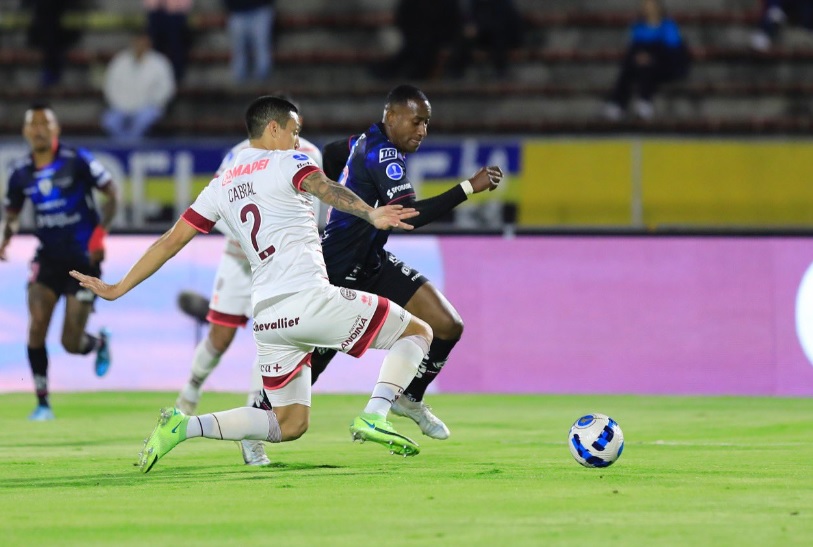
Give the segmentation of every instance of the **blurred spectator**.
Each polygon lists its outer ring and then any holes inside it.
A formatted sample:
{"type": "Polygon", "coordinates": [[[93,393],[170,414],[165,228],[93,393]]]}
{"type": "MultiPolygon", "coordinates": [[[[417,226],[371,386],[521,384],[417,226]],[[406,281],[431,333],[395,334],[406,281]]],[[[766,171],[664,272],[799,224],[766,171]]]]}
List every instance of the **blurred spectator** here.
{"type": "Polygon", "coordinates": [[[512,0],[461,0],[463,19],[462,31],[449,62],[449,72],[454,77],[462,77],[469,65],[473,50],[477,48],[485,49],[489,54],[498,78],[506,76],[508,64],[508,56],[511,49],[521,45],[523,29],[522,18],[512,0]]]}
{"type": "Polygon", "coordinates": [[[30,5],[33,9],[31,21],[28,31],[27,39],[30,46],[40,49],[43,59],[41,82],[43,86],[47,87],[58,84],[61,80],[66,50],[78,40],[80,34],[76,31],[69,31],[64,28],[62,21],[63,16],[68,9],[76,7],[77,2],[73,0],[33,0],[30,5]]]}
{"type": "Polygon", "coordinates": [[[636,116],[645,120],[651,119],[654,114],[653,97],[662,84],[684,78],[688,75],[690,60],[689,52],[680,34],[677,24],[666,16],[661,0],[643,0],[641,4],[641,16],[631,27],[630,41],[623,60],[614,90],[604,110],[605,117],[612,120],[619,120],[624,114],[634,93],[638,96],[633,109],[636,116]]]}
{"type": "Polygon", "coordinates": [[[144,0],[143,3],[146,11],[148,32],[155,50],[165,55],[171,62],[176,82],[182,81],[186,71],[188,45],[189,41],[188,14],[192,7],[193,0],[144,0]]]}
{"type": "Polygon", "coordinates": [[[373,68],[373,74],[381,78],[392,78],[401,76],[411,79],[426,79],[437,74],[440,49],[455,42],[461,27],[461,14],[458,0],[399,0],[395,12],[395,25],[402,37],[402,45],[396,54],[373,68]]]}
{"type": "Polygon", "coordinates": [[[769,50],[779,37],[782,27],[787,23],[797,24],[809,30],[813,30],[813,0],[763,0],[759,28],[751,37],[751,45],[754,50],[764,52],[769,50]]]}
{"type": "Polygon", "coordinates": [[[222,0],[228,13],[228,31],[231,44],[231,68],[234,80],[239,83],[244,82],[250,77],[260,83],[268,77],[272,69],[271,38],[273,25],[275,0],[222,0]],[[253,67],[249,75],[249,58],[251,59],[253,67]]]}
{"type": "Polygon", "coordinates": [[[164,55],[151,49],[151,41],[147,32],[141,32],[133,38],[131,46],[115,55],[108,66],[105,77],[104,94],[109,106],[102,119],[102,124],[109,134],[119,140],[136,140],[144,136],[153,124],[160,119],[168,102],[173,98],[175,91],[175,84],[171,64],[164,55]]]}

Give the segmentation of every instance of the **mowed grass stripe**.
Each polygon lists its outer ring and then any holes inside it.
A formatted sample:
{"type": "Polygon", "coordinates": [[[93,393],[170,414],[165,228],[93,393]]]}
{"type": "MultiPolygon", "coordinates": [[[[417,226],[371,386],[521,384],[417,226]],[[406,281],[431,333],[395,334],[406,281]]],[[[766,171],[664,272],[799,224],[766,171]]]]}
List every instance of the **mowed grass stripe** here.
{"type": "MultiPolygon", "coordinates": [[[[196,439],[181,444],[145,476],[132,466],[143,439],[154,427],[161,406],[173,403],[176,393],[101,393],[53,394],[55,422],[31,423],[26,418],[35,403],[31,394],[0,395],[0,527],[3,545],[244,545],[248,542],[260,545],[584,545],[810,545],[813,534],[813,466],[809,462],[809,427],[813,401],[799,398],[576,396],[523,395],[519,396],[431,395],[428,400],[453,431],[448,441],[425,438],[409,420],[391,417],[399,431],[419,441],[423,452],[415,458],[393,457],[375,443],[352,444],[348,425],[367,400],[361,395],[315,395],[310,431],[299,441],[267,447],[274,465],[262,469],[244,467],[236,443],[196,439]],[[623,457],[612,468],[584,469],[571,458],[566,443],[567,430],[581,414],[600,411],[619,421],[627,442],[623,457]]],[[[205,393],[201,406],[203,413],[243,404],[244,394],[205,393]]]]}

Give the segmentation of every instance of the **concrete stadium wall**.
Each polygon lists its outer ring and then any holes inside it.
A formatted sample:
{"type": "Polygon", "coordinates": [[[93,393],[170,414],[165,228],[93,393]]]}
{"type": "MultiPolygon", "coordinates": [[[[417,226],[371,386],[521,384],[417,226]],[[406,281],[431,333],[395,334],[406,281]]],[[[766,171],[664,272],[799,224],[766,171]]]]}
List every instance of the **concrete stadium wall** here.
{"type": "MultiPolygon", "coordinates": [[[[464,337],[432,389],[442,392],[545,393],[598,393],[813,396],[813,238],[794,238],[557,236],[508,239],[493,237],[440,237],[411,235],[392,238],[392,250],[432,280],[456,306],[467,324],[464,337]]],[[[199,237],[151,279],[117,302],[98,302],[90,331],[106,324],[113,332],[114,363],[108,376],[99,380],[92,373],[92,359],[67,355],[59,346],[62,311],[58,309],[48,337],[53,391],[112,390],[178,390],[186,379],[199,330],[175,306],[178,291],[191,288],[209,294],[223,242],[220,236],[199,237]]],[[[0,265],[4,289],[0,294],[0,392],[32,390],[25,352],[25,276],[36,242],[29,236],[18,236],[10,249],[10,261],[0,265]]],[[[359,360],[339,356],[316,385],[315,392],[367,392],[374,383],[383,352],[371,351],[359,360]]],[[[253,342],[249,331],[241,332],[206,386],[215,391],[245,391],[253,355],[253,342]]],[[[113,236],[110,242],[104,279],[119,279],[155,237],[113,236]]]]}

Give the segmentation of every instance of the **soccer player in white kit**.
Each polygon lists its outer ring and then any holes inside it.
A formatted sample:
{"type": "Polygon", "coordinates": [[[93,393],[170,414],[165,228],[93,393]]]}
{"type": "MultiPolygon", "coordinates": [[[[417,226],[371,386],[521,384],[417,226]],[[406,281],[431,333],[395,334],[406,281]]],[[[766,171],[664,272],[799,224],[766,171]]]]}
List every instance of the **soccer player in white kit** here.
{"type": "MultiPolygon", "coordinates": [[[[201,395],[202,385],[218,364],[223,354],[227,351],[234,339],[238,328],[245,326],[252,313],[251,298],[251,266],[237,239],[225,228],[226,242],[216,274],[206,320],[211,324],[206,337],[195,348],[189,379],[178,395],[175,406],[188,415],[195,414],[201,395]]],[[[239,442],[244,462],[248,465],[266,465],[271,463],[266,454],[262,441],[244,440],[239,442]]],[[[247,405],[261,404],[263,385],[259,370],[254,364],[251,368],[251,382],[247,405]]],[[[215,174],[215,179],[235,165],[235,160],[240,152],[250,147],[250,141],[246,139],[233,147],[223,159],[215,174]]],[[[300,136],[297,151],[308,155],[321,168],[321,153],[317,147],[300,136]]],[[[319,219],[319,200],[314,200],[315,216],[319,219]]]]}
{"type": "Polygon", "coordinates": [[[257,356],[265,394],[273,409],[244,407],[198,416],[187,416],[174,407],[162,409],[159,422],[146,441],[138,462],[145,474],[178,443],[196,437],[238,441],[248,439],[276,442],[295,440],[308,428],[311,394],[309,359],[316,346],[332,347],[358,357],[369,347],[389,350],[382,363],[380,373],[364,411],[349,426],[354,440],[368,440],[387,446],[392,454],[415,455],[421,450],[414,441],[396,432],[386,417],[394,401],[413,378],[433,339],[429,325],[389,300],[369,293],[329,285],[312,207],[314,195],[332,207],[355,214],[381,229],[411,229],[403,220],[416,216],[418,212],[395,204],[372,208],[347,188],[327,178],[308,156],[295,151],[300,126],[297,108],[282,98],[265,96],[252,101],[245,114],[251,147],[239,153],[234,166],[210,183],[177,223],[151,246],[119,282],[111,285],[73,270],[70,275],[105,300],[116,300],[154,273],[201,231],[208,232],[221,217],[239,241],[252,266],[252,299],[257,356]]]}

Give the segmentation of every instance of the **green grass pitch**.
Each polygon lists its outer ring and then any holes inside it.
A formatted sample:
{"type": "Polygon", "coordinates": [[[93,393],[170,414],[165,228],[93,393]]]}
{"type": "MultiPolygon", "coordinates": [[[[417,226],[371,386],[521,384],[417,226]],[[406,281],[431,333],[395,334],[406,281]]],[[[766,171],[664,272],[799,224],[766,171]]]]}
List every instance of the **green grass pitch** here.
{"type": "MultiPolygon", "coordinates": [[[[393,416],[397,429],[421,442],[423,452],[415,458],[393,457],[375,443],[352,444],[347,427],[366,402],[364,395],[315,395],[310,430],[301,440],[267,447],[273,466],[261,468],[244,467],[236,443],[195,438],[180,445],[144,476],[133,464],[144,437],[152,430],[160,406],[173,402],[175,393],[99,393],[52,395],[57,421],[31,424],[26,418],[34,403],[32,394],[0,395],[0,545],[88,545],[467,546],[622,545],[729,546],[813,545],[813,438],[813,399],[701,397],[433,395],[430,402],[453,431],[449,441],[435,441],[421,436],[413,422],[393,416]],[[585,469],[572,460],[565,441],[571,423],[587,412],[602,412],[618,420],[627,440],[623,457],[609,469],[585,469]]],[[[242,394],[206,393],[200,411],[213,411],[241,405],[242,394]]]]}

